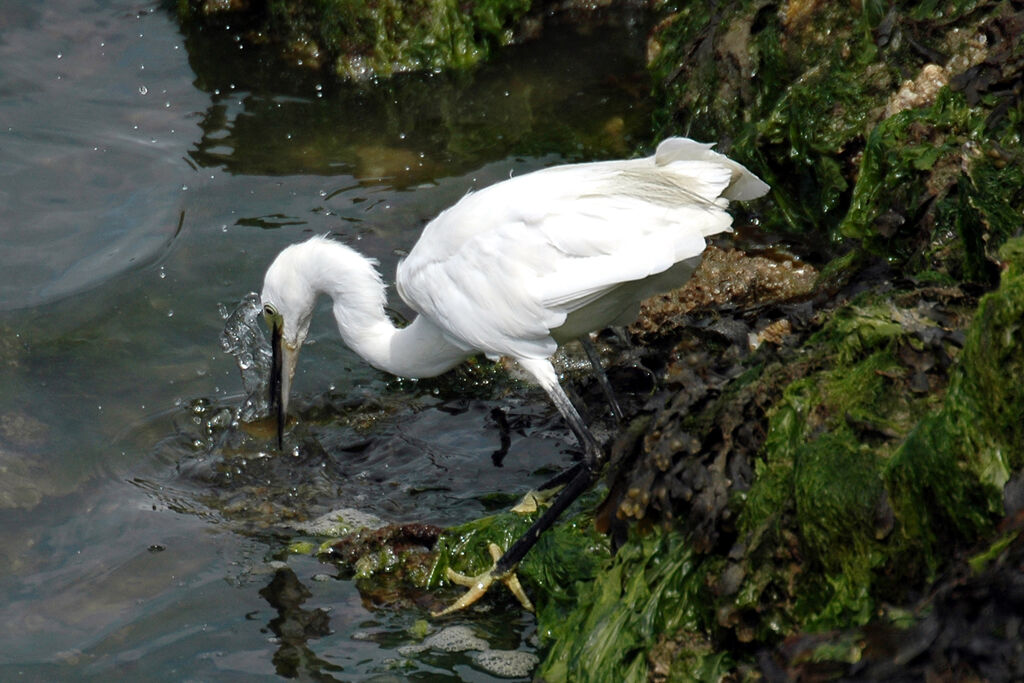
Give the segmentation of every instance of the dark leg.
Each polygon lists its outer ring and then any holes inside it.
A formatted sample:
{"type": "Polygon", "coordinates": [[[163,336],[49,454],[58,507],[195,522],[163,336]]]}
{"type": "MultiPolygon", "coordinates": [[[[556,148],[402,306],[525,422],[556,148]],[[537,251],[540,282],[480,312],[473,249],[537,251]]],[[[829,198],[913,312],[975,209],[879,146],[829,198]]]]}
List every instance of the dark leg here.
{"type": "MultiPolygon", "coordinates": [[[[587,467],[581,467],[565,487],[558,494],[554,501],[523,535],[508,548],[497,562],[492,571],[498,578],[514,571],[518,564],[539,539],[540,535],[554,524],[562,512],[568,507],[585,491],[589,488],[596,476],[597,472],[587,467]]],[[[566,472],[571,472],[578,469],[574,467],[566,472]]]]}
{"type": "Polygon", "coordinates": [[[554,369],[546,359],[518,359],[522,367],[530,373],[547,392],[582,444],[584,451],[584,460],[549,481],[546,487],[551,488],[567,481],[565,488],[559,491],[553,502],[531,526],[523,536],[516,541],[502,554],[500,549],[492,543],[489,549],[496,562],[490,570],[476,576],[463,576],[449,569],[447,576],[452,581],[470,589],[455,603],[446,609],[433,613],[435,617],[446,615],[465,608],[480,598],[495,580],[505,583],[527,610],[533,611],[532,605],[519,584],[515,571],[517,565],[536,543],[542,533],[552,526],[564,510],[572,504],[592,483],[604,459],[600,446],[559,384],[554,369]]]}
{"type": "Polygon", "coordinates": [[[600,386],[608,401],[617,422],[621,423],[624,419],[623,413],[619,405],[607,376],[603,369],[597,349],[591,341],[588,335],[583,335],[578,339],[585,352],[593,368],[596,377],[600,386]]]}
{"type": "Polygon", "coordinates": [[[533,524],[523,536],[510,546],[498,561],[492,572],[499,577],[511,572],[537,541],[542,533],[553,525],[563,511],[591,485],[599,472],[603,459],[602,449],[559,384],[554,369],[548,360],[519,360],[520,364],[533,375],[549,395],[579,440],[584,450],[584,459],[548,482],[543,488],[551,488],[567,481],[565,488],[559,492],[552,504],[533,524]]]}
{"type": "Polygon", "coordinates": [[[546,491],[550,489],[556,488],[565,484],[574,478],[579,471],[585,466],[585,462],[579,462],[562,471],[538,487],[538,491],[546,491]]]}

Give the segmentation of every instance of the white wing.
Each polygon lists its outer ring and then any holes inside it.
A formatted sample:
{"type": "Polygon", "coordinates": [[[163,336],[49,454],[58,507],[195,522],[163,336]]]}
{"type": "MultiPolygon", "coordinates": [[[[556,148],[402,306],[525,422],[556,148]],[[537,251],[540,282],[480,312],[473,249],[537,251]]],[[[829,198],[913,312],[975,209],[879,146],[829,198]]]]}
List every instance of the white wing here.
{"type": "Polygon", "coordinates": [[[743,167],[693,140],[675,138],[662,142],[653,158],[558,166],[505,181],[468,195],[429,223],[408,257],[398,266],[397,283],[400,294],[409,305],[438,324],[457,345],[496,356],[543,358],[553,354],[558,342],[615,322],[642,298],[686,281],[704,249],[706,236],[730,230],[731,218],[725,211],[729,197],[748,198],[764,193],[768,187],[743,167]]]}

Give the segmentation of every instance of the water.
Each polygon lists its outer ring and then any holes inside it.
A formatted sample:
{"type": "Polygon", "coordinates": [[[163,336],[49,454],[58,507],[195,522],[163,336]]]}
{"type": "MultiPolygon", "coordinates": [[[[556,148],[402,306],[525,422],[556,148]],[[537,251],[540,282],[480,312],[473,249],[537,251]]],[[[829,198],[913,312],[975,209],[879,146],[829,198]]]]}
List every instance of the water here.
{"type": "MultiPolygon", "coordinates": [[[[472,188],[560,161],[628,154],[646,133],[641,33],[607,28],[527,46],[471,76],[402,79],[387,85],[353,88],[306,73],[283,72],[273,59],[202,33],[183,35],[161,4],[107,0],[6,1],[0,19],[0,483],[0,679],[250,680],[288,675],[349,680],[379,676],[490,679],[473,653],[398,650],[420,641],[409,631],[426,613],[414,606],[368,606],[354,582],[333,578],[331,566],[282,553],[290,522],[338,507],[356,507],[391,521],[460,522],[484,513],[491,492],[519,493],[565,462],[573,442],[543,398],[479,367],[436,382],[401,382],[368,368],[339,343],[325,307],[319,310],[294,383],[295,453],[274,457],[268,439],[236,424],[259,411],[259,353],[244,374],[220,341],[227,320],[279,249],[310,234],[332,233],[379,260],[387,279],[426,221],[472,188]],[[491,410],[507,410],[511,441],[501,469],[491,463],[502,436],[491,410]]],[[[495,613],[464,618],[493,649],[535,650],[531,619],[499,601],[495,613]]]]}

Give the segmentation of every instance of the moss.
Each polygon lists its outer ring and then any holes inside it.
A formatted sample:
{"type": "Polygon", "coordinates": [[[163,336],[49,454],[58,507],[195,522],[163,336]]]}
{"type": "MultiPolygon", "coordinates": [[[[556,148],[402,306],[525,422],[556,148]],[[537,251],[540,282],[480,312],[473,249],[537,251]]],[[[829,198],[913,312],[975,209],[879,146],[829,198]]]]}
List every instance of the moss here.
{"type": "Polygon", "coordinates": [[[763,218],[771,229],[833,233],[842,216],[850,189],[847,156],[852,153],[895,81],[895,70],[878,60],[878,50],[872,37],[868,15],[848,3],[822,3],[803,18],[789,18],[772,6],[751,2],[730,6],[713,15],[709,9],[684,8],[657,36],[663,47],[651,66],[663,99],[671,104],[659,114],[661,128],[682,129],[699,138],[724,141],[735,157],[749,164],[773,187],[772,200],[776,208],[763,218]]]}
{"type": "Polygon", "coordinates": [[[1012,472],[1024,465],[1024,389],[1019,379],[1024,371],[1024,264],[1022,238],[1014,238],[999,253],[1007,260],[999,289],[982,298],[968,333],[958,366],[954,369],[942,407],[920,421],[889,463],[887,477],[894,505],[904,523],[903,532],[909,542],[919,545],[933,565],[946,543],[976,538],[981,532],[988,530],[1002,512],[1002,488],[1012,472]]]}
{"type": "Polygon", "coordinates": [[[808,353],[819,356],[810,373],[789,385],[770,415],[762,459],[756,465],[756,476],[740,515],[739,528],[746,547],[743,561],[746,579],[727,609],[753,620],[751,637],[770,638],[797,625],[820,628],[868,621],[880,596],[894,597],[894,585],[887,564],[909,552],[904,537],[890,537],[891,519],[886,481],[887,464],[904,438],[936,402],[928,393],[915,395],[903,388],[907,372],[900,360],[900,349],[917,347],[939,331],[937,324],[878,295],[865,295],[835,312],[807,343],[808,353]]]}

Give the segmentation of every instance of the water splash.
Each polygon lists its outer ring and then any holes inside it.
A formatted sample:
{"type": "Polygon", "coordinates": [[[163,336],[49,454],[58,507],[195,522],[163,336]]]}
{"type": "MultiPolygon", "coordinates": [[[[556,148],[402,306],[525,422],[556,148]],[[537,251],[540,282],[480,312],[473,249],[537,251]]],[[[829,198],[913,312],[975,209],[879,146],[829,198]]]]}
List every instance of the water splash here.
{"type": "Polygon", "coordinates": [[[231,313],[222,305],[221,310],[225,323],[221,336],[221,344],[224,351],[233,355],[239,368],[246,397],[239,409],[237,419],[243,422],[252,422],[269,411],[267,380],[271,371],[272,355],[271,348],[262,330],[260,297],[257,293],[253,292],[243,297],[231,313]]]}

